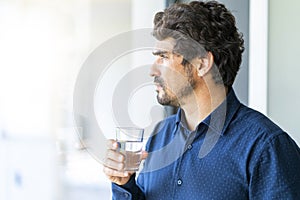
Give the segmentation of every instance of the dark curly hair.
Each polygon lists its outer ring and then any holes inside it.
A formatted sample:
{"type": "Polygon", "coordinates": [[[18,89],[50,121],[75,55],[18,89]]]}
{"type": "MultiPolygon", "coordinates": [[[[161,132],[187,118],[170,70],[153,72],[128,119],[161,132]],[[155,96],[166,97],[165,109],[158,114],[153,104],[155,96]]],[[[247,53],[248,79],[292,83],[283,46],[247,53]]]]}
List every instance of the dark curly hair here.
{"type": "Polygon", "coordinates": [[[225,6],[215,1],[202,2],[198,1],[193,1],[188,4],[176,3],[163,11],[165,12],[157,12],[154,18],[154,27],[153,34],[158,40],[162,40],[171,37],[175,39],[176,43],[172,52],[183,55],[184,59],[182,64],[186,67],[193,58],[205,56],[207,52],[211,52],[214,57],[214,63],[213,72],[215,83],[222,83],[226,86],[232,86],[240,66],[242,59],[242,54],[244,50],[244,41],[236,26],[235,18],[225,6]]]}

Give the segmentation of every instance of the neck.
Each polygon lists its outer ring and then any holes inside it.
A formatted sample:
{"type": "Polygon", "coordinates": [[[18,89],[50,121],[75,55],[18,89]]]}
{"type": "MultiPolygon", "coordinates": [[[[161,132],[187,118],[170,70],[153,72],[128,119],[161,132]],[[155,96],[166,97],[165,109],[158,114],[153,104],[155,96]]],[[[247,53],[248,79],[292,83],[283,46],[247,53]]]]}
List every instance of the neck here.
{"type": "Polygon", "coordinates": [[[227,93],[227,88],[224,86],[220,84],[221,85],[212,84],[212,85],[208,87],[209,84],[205,85],[205,87],[197,88],[196,88],[192,94],[183,100],[180,107],[183,109],[187,124],[189,130],[195,130],[198,124],[202,121],[214,110],[223,102],[226,97],[227,93]]]}

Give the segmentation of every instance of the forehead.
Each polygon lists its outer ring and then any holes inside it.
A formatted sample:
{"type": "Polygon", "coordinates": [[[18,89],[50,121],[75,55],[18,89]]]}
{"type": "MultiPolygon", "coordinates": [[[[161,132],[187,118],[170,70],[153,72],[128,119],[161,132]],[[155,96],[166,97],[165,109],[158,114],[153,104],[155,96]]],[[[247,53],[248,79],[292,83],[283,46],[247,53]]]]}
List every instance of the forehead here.
{"type": "Polygon", "coordinates": [[[169,52],[172,52],[174,48],[175,44],[175,39],[171,38],[166,38],[166,39],[159,41],[156,42],[154,46],[154,51],[161,50],[169,52]]]}

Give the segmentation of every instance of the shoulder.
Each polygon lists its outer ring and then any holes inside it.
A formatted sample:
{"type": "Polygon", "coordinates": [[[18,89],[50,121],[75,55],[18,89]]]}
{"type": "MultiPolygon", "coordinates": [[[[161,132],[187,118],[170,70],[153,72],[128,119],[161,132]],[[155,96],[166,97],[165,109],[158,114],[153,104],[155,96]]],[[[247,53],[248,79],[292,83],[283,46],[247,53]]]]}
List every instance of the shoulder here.
{"type": "Polygon", "coordinates": [[[276,124],[269,118],[263,114],[246,106],[241,105],[233,117],[225,133],[228,140],[234,144],[240,144],[235,147],[237,148],[239,147],[241,151],[245,152],[245,155],[251,156],[254,160],[258,160],[263,151],[269,150],[273,149],[275,151],[277,146],[279,145],[281,150],[285,148],[290,148],[288,144],[293,144],[292,146],[297,149],[297,146],[291,137],[281,128],[276,124]]]}
{"type": "Polygon", "coordinates": [[[287,132],[282,129],[269,118],[263,114],[246,106],[241,105],[235,117],[232,119],[230,127],[231,127],[231,132],[235,130],[240,134],[237,137],[238,139],[249,152],[256,162],[261,162],[261,159],[273,158],[279,155],[292,154],[297,157],[298,160],[300,160],[300,152],[299,148],[293,139],[289,136],[287,132]],[[263,156],[267,154],[269,156],[263,156]]]}
{"type": "Polygon", "coordinates": [[[245,131],[253,136],[255,135],[259,135],[263,134],[267,137],[273,137],[279,134],[283,134],[284,132],[281,128],[268,117],[261,113],[257,111],[242,104],[241,105],[238,111],[232,121],[232,125],[236,126],[241,129],[244,129],[245,131]]]}

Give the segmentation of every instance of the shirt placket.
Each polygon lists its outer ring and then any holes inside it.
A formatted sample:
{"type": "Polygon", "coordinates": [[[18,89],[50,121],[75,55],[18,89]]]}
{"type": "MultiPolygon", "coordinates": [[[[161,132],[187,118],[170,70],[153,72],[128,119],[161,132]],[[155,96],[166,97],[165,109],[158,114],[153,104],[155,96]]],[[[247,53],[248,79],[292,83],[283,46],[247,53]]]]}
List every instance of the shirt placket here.
{"type": "Polygon", "coordinates": [[[180,127],[178,130],[181,131],[177,134],[184,134],[183,138],[185,138],[183,151],[184,151],[178,160],[177,160],[175,168],[175,176],[174,174],[175,179],[172,181],[174,181],[173,198],[175,197],[176,191],[180,190],[180,188],[184,183],[185,185],[183,178],[182,167],[185,155],[187,153],[192,149],[192,144],[195,137],[196,131],[191,132],[186,129],[185,127],[181,126],[180,127]]]}
{"type": "Polygon", "coordinates": [[[183,162],[185,162],[185,158],[187,154],[187,153],[191,152],[193,148],[194,142],[196,142],[196,139],[205,133],[206,128],[204,124],[201,124],[196,130],[191,132],[184,127],[182,125],[178,130],[182,132],[178,134],[185,134],[185,141],[184,146],[185,144],[184,151],[181,156],[178,160],[176,164],[175,176],[174,182],[173,197],[175,200],[176,192],[177,192],[181,189],[180,188],[183,184],[187,184],[183,178],[183,176],[186,170],[188,170],[184,168],[187,167],[187,164],[183,162]]]}

